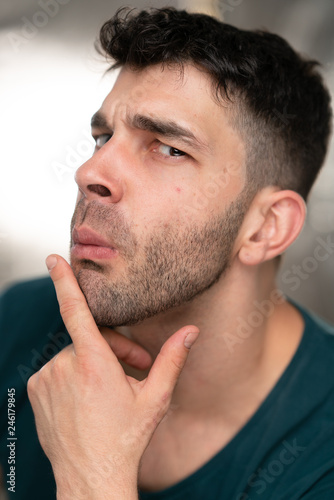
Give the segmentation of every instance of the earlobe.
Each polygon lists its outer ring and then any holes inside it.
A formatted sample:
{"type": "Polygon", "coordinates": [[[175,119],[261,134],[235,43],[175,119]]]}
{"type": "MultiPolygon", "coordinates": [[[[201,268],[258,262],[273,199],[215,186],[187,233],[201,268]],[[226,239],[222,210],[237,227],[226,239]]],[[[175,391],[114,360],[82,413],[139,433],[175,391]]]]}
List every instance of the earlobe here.
{"type": "Polygon", "coordinates": [[[293,243],[299,234],[303,226],[306,214],[306,206],[302,197],[294,191],[290,190],[273,191],[269,192],[267,187],[254,200],[246,217],[244,223],[248,229],[244,232],[238,255],[240,261],[246,265],[256,265],[272,259],[281,254],[293,243]]]}

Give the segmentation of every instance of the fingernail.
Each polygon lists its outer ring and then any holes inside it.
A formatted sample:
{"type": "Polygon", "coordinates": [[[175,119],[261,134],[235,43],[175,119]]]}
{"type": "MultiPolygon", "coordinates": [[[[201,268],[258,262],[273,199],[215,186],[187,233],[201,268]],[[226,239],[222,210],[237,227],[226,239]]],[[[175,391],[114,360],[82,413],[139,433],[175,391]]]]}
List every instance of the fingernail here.
{"type": "Polygon", "coordinates": [[[48,269],[49,272],[56,266],[57,262],[57,258],[54,256],[48,256],[46,260],[46,265],[48,269]]]}
{"type": "Polygon", "coordinates": [[[185,338],[184,342],[184,346],[189,349],[192,347],[192,346],[196,341],[199,335],[199,332],[190,332],[185,338]]]}

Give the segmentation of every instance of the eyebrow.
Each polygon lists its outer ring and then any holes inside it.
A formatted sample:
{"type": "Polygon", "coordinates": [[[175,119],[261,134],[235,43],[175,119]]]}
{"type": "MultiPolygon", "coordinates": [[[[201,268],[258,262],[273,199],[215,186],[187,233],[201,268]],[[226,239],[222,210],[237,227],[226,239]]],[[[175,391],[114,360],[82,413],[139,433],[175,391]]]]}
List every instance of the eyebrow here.
{"type": "Polygon", "coordinates": [[[91,128],[101,128],[106,129],[111,132],[111,128],[105,116],[99,111],[98,111],[92,116],[91,121],[91,128]]]}
{"type": "MultiPolygon", "coordinates": [[[[194,133],[189,129],[181,126],[172,120],[162,120],[158,118],[154,118],[139,114],[129,115],[128,113],[126,120],[131,127],[150,132],[171,139],[177,139],[198,150],[210,151],[209,146],[194,135],[194,133]]],[[[109,124],[106,118],[101,111],[97,111],[93,116],[91,120],[91,128],[101,128],[106,130],[112,132],[112,128],[109,124]]]]}

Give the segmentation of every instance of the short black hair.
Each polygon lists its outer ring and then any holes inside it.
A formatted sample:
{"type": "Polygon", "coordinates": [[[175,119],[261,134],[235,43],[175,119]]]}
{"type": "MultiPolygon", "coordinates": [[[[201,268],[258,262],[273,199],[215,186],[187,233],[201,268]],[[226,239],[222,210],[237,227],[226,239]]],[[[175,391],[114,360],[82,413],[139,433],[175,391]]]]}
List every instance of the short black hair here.
{"type": "Polygon", "coordinates": [[[139,11],[122,8],[102,26],[100,33],[100,46],[105,54],[113,60],[111,68],[126,66],[134,70],[141,70],[149,66],[159,64],[170,66],[179,66],[181,70],[189,63],[205,71],[211,76],[215,97],[219,102],[232,102],[232,122],[245,142],[247,155],[247,186],[254,194],[263,187],[273,185],[283,189],[295,190],[306,199],[325,158],[331,129],[331,117],[330,96],[317,69],[319,62],[301,57],[281,36],[264,31],[241,30],[207,15],[168,8],[139,11]]]}

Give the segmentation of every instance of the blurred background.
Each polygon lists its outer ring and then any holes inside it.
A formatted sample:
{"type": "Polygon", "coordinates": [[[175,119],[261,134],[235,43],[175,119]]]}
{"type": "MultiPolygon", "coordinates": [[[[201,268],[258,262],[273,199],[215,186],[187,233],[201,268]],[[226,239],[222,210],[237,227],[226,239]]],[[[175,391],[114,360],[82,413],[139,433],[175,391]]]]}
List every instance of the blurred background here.
{"type": "MultiPolygon", "coordinates": [[[[234,25],[243,28],[264,28],[282,35],[299,51],[319,60],[323,63],[323,73],[332,92],[334,88],[334,2],[330,0],[214,0],[135,1],[129,4],[113,0],[0,0],[0,130],[2,142],[1,152],[0,213],[0,290],[15,281],[27,279],[45,274],[44,257],[53,252],[68,257],[69,225],[76,198],[76,188],[73,178],[76,168],[89,157],[93,149],[89,126],[90,118],[110,89],[113,79],[112,75],[102,78],[107,65],[94,51],[94,41],[102,24],[121,6],[128,5],[138,8],[172,6],[211,13],[234,25]]],[[[302,234],[284,257],[278,285],[287,295],[334,323],[334,252],[330,245],[334,238],[334,153],[332,147],[324,168],[313,190],[310,200],[307,221],[302,234]],[[321,245],[321,261],[316,250],[321,245]]]]}

